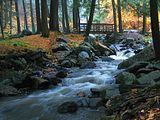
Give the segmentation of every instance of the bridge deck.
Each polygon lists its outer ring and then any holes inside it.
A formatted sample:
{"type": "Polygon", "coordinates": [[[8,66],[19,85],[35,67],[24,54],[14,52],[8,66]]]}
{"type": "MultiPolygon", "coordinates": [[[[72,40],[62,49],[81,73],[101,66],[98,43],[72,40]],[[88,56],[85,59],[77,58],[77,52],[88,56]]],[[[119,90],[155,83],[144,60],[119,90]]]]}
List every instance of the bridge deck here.
{"type": "MultiPolygon", "coordinates": [[[[100,23],[94,23],[91,25],[91,29],[90,33],[95,34],[106,34],[114,31],[114,24],[110,24],[100,23]]],[[[87,24],[88,23],[80,23],[80,33],[85,33],[86,32],[87,24]]]]}

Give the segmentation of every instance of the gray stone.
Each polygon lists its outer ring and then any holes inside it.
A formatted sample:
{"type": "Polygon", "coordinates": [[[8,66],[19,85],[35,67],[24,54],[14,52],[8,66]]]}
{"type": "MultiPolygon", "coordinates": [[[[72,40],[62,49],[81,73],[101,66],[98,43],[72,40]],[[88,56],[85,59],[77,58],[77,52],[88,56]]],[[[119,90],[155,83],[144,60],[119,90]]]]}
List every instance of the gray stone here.
{"type": "Polygon", "coordinates": [[[90,98],[89,101],[89,107],[92,108],[97,108],[101,106],[103,106],[102,98],[90,98]]]}
{"type": "Polygon", "coordinates": [[[116,76],[116,83],[119,84],[128,85],[132,85],[135,80],[136,80],[136,76],[132,73],[127,72],[123,72],[119,74],[116,76]]]}
{"type": "Polygon", "coordinates": [[[156,84],[157,80],[160,79],[160,71],[158,70],[156,71],[154,71],[148,74],[144,75],[136,80],[138,81],[138,82],[143,85],[147,84],[148,85],[152,85],[156,84]]]}
{"type": "Polygon", "coordinates": [[[0,84],[0,96],[14,96],[19,94],[20,92],[15,88],[11,86],[3,85],[0,84]]]}
{"type": "Polygon", "coordinates": [[[119,64],[118,69],[123,69],[127,68],[132,65],[136,62],[143,61],[149,61],[155,58],[155,55],[154,50],[152,46],[150,46],[145,48],[142,50],[142,51],[132,57],[128,59],[123,61],[123,62],[119,64]]]}
{"type": "Polygon", "coordinates": [[[84,51],[83,51],[79,53],[78,57],[81,59],[89,59],[90,57],[88,53],[84,51]]]}
{"type": "Polygon", "coordinates": [[[126,71],[131,73],[135,73],[140,69],[145,67],[150,63],[148,62],[138,61],[140,62],[136,62],[132,65],[126,69],[126,71]]]}
{"type": "Polygon", "coordinates": [[[58,112],[61,113],[73,113],[77,111],[78,110],[78,106],[75,102],[71,101],[72,102],[66,102],[62,104],[58,107],[58,112]]]}

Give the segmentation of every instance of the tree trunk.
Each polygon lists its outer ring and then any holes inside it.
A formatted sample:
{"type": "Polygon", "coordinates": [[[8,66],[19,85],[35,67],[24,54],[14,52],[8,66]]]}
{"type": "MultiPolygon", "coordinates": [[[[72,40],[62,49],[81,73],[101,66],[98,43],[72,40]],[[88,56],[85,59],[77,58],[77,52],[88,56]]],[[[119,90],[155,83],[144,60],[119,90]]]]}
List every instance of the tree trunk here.
{"type": "Polygon", "coordinates": [[[42,0],[41,3],[41,12],[42,16],[41,14],[42,18],[42,29],[43,27],[42,32],[42,37],[49,37],[49,31],[48,27],[47,14],[47,1],[46,0],[42,0]]]}
{"type": "Polygon", "coordinates": [[[69,23],[68,14],[67,1],[68,0],[63,0],[64,4],[64,8],[65,16],[66,27],[67,31],[65,32],[69,33],[70,31],[69,23]]]}
{"type": "Polygon", "coordinates": [[[86,33],[85,37],[86,35],[86,39],[88,37],[90,32],[93,19],[94,15],[95,8],[96,0],[92,0],[90,13],[89,20],[87,24],[86,33]]]}
{"type": "Polygon", "coordinates": [[[19,9],[18,5],[19,7],[18,0],[15,0],[15,6],[16,12],[17,24],[17,33],[20,33],[21,31],[20,20],[19,13],[19,9]]]}
{"type": "Polygon", "coordinates": [[[36,15],[37,29],[37,33],[38,35],[41,31],[41,22],[40,9],[40,5],[39,0],[35,0],[36,10],[36,15]]]}
{"type": "Polygon", "coordinates": [[[79,32],[80,19],[79,14],[79,0],[73,0],[73,29],[79,32]]]}
{"type": "Polygon", "coordinates": [[[4,37],[3,24],[3,1],[1,1],[0,6],[0,25],[2,37],[3,39],[4,37]]]}
{"type": "Polygon", "coordinates": [[[120,33],[123,32],[122,26],[122,22],[121,9],[121,5],[120,0],[117,0],[118,10],[118,15],[119,27],[119,31],[120,33]]]}
{"type": "Polygon", "coordinates": [[[10,34],[12,34],[12,2],[13,4],[12,0],[10,0],[10,9],[9,13],[10,23],[10,34]]]}
{"type": "Polygon", "coordinates": [[[63,32],[66,32],[67,30],[65,22],[65,18],[64,5],[64,0],[61,0],[62,10],[62,20],[63,32]]]}
{"type": "Polygon", "coordinates": [[[30,0],[30,10],[31,16],[32,28],[32,32],[35,33],[35,26],[34,21],[33,8],[32,0],[30,0]]]}
{"type": "Polygon", "coordinates": [[[145,34],[146,32],[146,0],[144,0],[143,3],[143,28],[142,33],[145,34]]]}
{"type": "Polygon", "coordinates": [[[158,0],[150,0],[150,10],[151,20],[151,24],[152,32],[153,42],[155,53],[157,59],[160,60],[160,52],[159,54],[160,50],[160,42],[159,27],[158,12],[158,0]]]}
{"type": "Polygon", "coordinates": [[[24,27],[26,27],[24,29],[28,30],[28,23],[27,16],[26,7],[25,0],[22,0],[23,4],[24,16],[24,25],[25,23],[24,27]]]}
{"type": "Polygon", "coordinates": [[[116,34],[117,30],[117,18],[116,11],[115,2],[116,1],[112,0],[112,5],[113,13],[114,25],[114,31],[116,34]]]}
{"type": "Polygon", "coordinates": [[[50,27],[50,30],[53,31],[59,31],[59,27],[58,14],[58,10],[59,0],[51,0],[50,11],[50,25],[49,23],[50,27]]]}

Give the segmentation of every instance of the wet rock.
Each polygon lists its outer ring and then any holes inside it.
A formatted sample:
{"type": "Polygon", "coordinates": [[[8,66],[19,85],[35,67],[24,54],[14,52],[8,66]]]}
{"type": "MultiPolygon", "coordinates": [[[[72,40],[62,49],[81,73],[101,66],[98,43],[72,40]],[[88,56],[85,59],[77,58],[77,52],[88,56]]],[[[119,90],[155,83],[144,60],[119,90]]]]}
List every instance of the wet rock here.
{"type": "Polygon", "coordinates": [[[10,59],[9,61],[15,69],[25,69],[27,65],[27,61],[23,58],[20,58],[16,59],[10,59]]]}
{"type": "Polygon", "coordinates": [[[84,98],[81,99],[76,102],[79,107],[89,107],[89,98],[84,97],[84,98]]]}
{"type": "Polygon", "coordinates": [[[132,65],[136,62],[143,61],[149,61],[154,59],[155,57],[154,51],[152,46],[151,46],[144,48],[141,52],[128,59],[123,61],[123,62],[119,64],[118,69],[123,69],[127,68],[132,65]]]}
{"type": "Polygon", "coordinates": [[[43,72],[41,71],[33,71],[32,75],[35,76],[39,77],[43,75],[43,72]]]}
{"type": "Polygon", "coordinates": [[[71,101],[70,102],[66,102],[62,104],[58,107],[58,112],[61,113],[73,113],[77,111],[78,110],[78,106],[75,102],[71,101]]]}
{"type": "Polygon", "coordinates": [[[138,82],[143,85],[145,84],[149,85],[153,85],[157,83],[156,82],[160,81],[160,71],[158,70],[151,72],[148,74],[144,75],[136,80],[138,81],[138,82]]]}
{"type": "Polygon", "coordinates": [[[160,61],[155,61],[151,63],[147,66],[147,68],[156,70],[160,70],[160,61]]]}
{"type": "Polygon", "coordinates": [[[91,88],[90,90],[92,95],[92,97],[100,97],[100,95],[101,91],[99,89],[95,88],[91,88]]]}
{"type": "Polygon", "coordinates": [[[51,83],[51,84],[55,85],[59,85],[57,84],[62,83],[62,80],[56,77],[50,81],[51,83]]]}
{"type": "Polygon", "coordinates": [[[67,57],[68,59],[69,54],[70,56],[71,51],[59,51],[53,54],[56,56],[57,62],[61,63],[62,61],[66,60],[67,57]]]}
{"type": "Polygon", "coordinates": [[[63,81],[59,78],[55,76],[55,72],[51,72],[49,73],[45,73],[47,74],[43,75],[43,78],[48,80],[52,85],[57,85],[63,81]]]}
{"type": "Polygon", "coordinates": [[[11,86],[4,85],[0,84],[0,96],[14,96],[20,94],[20,92],[15,88],[11,86]]]}
{"type": "Polygon", "coordinates": [[[115,96],[120,95],[119,86],[119,85],[114,84],[116,85],[111,85],[107,86],[105,90],[106,90],[106,98],[110,99],[111,98],[115,96]]]}
{"type": "Polygon", "coordinates": [[[0,76],[0,82],[1,82],[7,79],[10,81],[8,84],[13,86],[17,86],[21,84],[23,84],[23,82],[25,79],[27,75],[28,74],[26,74],[21,71],[7,70],[3,70],[5,71],[1,71],[0,74],[1,78],[0,76]]]}
{"type": "Polygon", "coordinates": [[[33,76],[31,77],[30,78],[27,82],[26,80],[25,83],[28,82],[28,86],[34,89],[48,89],[50,85],[50,82],[47,80],[40,77],[33,76]]]}
{"type": "Polygon", "coordinates": [[[60,78],[64,78],[67,77],[67,72],[65,71],[59,71],[55,76],[60,78]]]}
{"type": "Polygon", "coordinates": [[[123,72],[119,74],[116,76],[116,83],[119,84],[128,85],[132,85],[136,79],[136,76],[132,73],[127,72],[123,72]]]}
{"type": "Polygon", "coordinates": [[[132,65],[126,69],[127,72],[134,73],[135,74],[139,69],[144,68],[149,64],[149,62],[145,62],[142,61],[138,62],[137,62],[132,65]]]}
{"type": "Polygon", "coordinates": [[[80,68],[83,69],[91,69],[96,67],[96,64],[94,62],[90,61],[85,61],[81,62],[81,64],[80,68]]]}
{"type": "Polygon", "coordinates": [[[61,66],[64,67],[69,68],[74,67],[74,66],[70,60],[64,60],[61,62],[61,66]]]}
{"type": "Polygon", "coordinates": [[[144,73],[145,74],[147,74],[151,72],[155,70],[147,68],[146,68],[142,68],[140,69],[136,72],[136,76],[138,74],[144,73]]]}
{"type": "Polygon", "coordinates": [[[94,109],[98,109],[97,108],[104,105],[103,101],[102,103],[102,98],[90,98],[89,101],[89,107],[94,109]]]}
{"type": "Polygon", "coordinates": [[[76,94],[78,95],[76,96],[81,97],[85,97],[86,96],[85,92],[80,92],[76,94]]]}
{"type": "Polygon", "coordinates": [[[88,53],[84,51],[80,52],[78,56],[80,60],[81,59],[85,59],[83,60],[88,59],[90,58],[90,57],[88,53]]]}
{"type": "Polygon", "coordinates": [[[70,49],[66,43],[62,42],[58,43],[57,43],[52,46],[52,50],[53,52],[64,51],[70,51],[70,49]]]}

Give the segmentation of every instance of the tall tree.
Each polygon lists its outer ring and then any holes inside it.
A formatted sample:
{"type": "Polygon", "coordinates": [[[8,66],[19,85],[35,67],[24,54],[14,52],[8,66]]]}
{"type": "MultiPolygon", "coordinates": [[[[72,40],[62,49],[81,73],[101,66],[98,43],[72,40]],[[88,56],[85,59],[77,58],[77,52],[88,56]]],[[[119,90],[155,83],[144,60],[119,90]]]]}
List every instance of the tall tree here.
{"type": "Polygon", "coordinates": [[[145,34],[146,32],[146,0],[143,0],[143,28],[142,33],[145,34]]]}
{"type": "Polygon", "coordinates": [[[35,26],[34,21],[33,8],[32,0],[30,0],[30,10],[31,16],[32,28],[32,32],[35,33],[35,26]]]}
{"type": "Polygon", "coordinates": [[[90,13],[89,20],[87,24],[86,33],[86,37],[88,37],[90,32],[93,19],[94,15],[95,8],[96,2],[96,0],[92,0],[90,13]]]}
{"type": "Polygon", "coordinates": [[[66,0],[61,0],[62,4],[62,20],[63,30],[65,33],[69,33],[70,31],[69,23],[68,16],[67,2],[66,0]]]}
{"type": "Polygon", "coordinates": [[[12,2],[13,4],[12,0],[10,0],[10,8],[9,13],[10,25],[10,34],[12,34],[12,2]]]}
{"type": "Polygon", "coordinates": [[[151,20],[151,24],[152,32],[153,42],[155,53],[157,59],[160,60],[160,39],[159,30],[159,26],[158,11],[158,0],[150,0],[150,10],[151,20]]]}
{"type": "Polygon", "coordinates": [[[0,25],[2,37],[4,38],[3,23],[3,0],[1,0],[0,3],[0,25]]]}
{"type": "Polygon", "coordinates": [[[47,0],[42,0],[41,3],[41,12],[42,16],[41,14],[42,18],[42,20],[41,24],[42,22],[41,27],[43,28],[42,31],[42,37],[49,37],[49,31],[48,27],[47,14],[47,0]]]}
{"type": "Polygon", "coordinates": [[[37,29],[37,33],[38,35],[41,31],[41,20],[40,9],[40,5],[39,0],[35,0],[36,10],[36,17],[37,29]]]}
{"type": "Polygon", "coordinates": [[[61,0],[62,10],[62,22],[63,32],[66,32],[67,28],[66,29],[65,18],[64,5],[64,3],[63,1],[65,0],[61,0]]]}
{"type": "Polygon", "coordinates": [[[59,31],[59,27],[58,14],[58,10],[59,0],[51,0],[50,9],[50,21],[49,26],[50,24],[50,30],[53,31],[59,31]]]}
{"type": "Polygon", "coordinates": [[[113,14],[114,26],[114,31],[116,34],[117,30],[117,17],[116,13],[115,0],[112,0],[112,4],[113,14]]]}
{"type": "Polygon", "coordinates": [[[19,5],[18,0],[15,0],[15,6],[16,12],[17,24],[17,33],[20,33],[21,31],[20,21],[19,12],[19,5]]]}
{"type": "Polygon", "coordinates": [[[76,31],[79,31],[80,20],[79,13],[79,0],[73,0],[73,29],[76,29],[76,31]]]}
{"type": "Polygon", "coordinates": [[[68,15],[68,11],[67,4],[68,6],[67,1],[68,0],[63,0],[64,2],[64,7],[65,15],[65,19],[67,31],[65,32],[69,33],[70,32],[69,21],[68,15]]]}
{"type": "Polygon", "coordinates": [[[25,0],[22,0],[24,13],[24,25],[25,23],[24,27],[26,27],[24,29],[28,30],[28,21],[27,17],[26,4],[25,0]]]}
{"type": "Polygon", "coordinates": [[[119,32],[123,32],[122,25],[122,21],[121,8],[121,1],[119,0],[117,0],[118,10],[118,16],[119,28],[119,32]]]}

